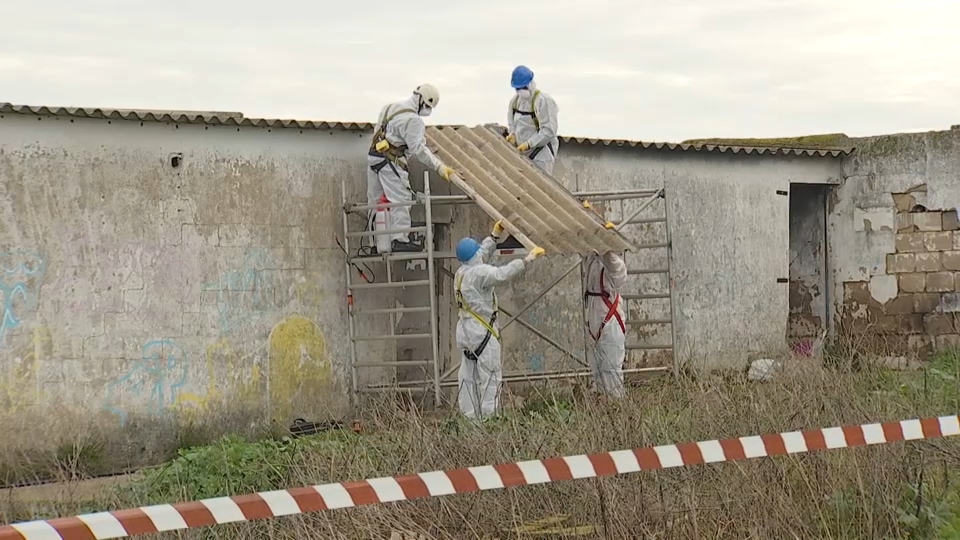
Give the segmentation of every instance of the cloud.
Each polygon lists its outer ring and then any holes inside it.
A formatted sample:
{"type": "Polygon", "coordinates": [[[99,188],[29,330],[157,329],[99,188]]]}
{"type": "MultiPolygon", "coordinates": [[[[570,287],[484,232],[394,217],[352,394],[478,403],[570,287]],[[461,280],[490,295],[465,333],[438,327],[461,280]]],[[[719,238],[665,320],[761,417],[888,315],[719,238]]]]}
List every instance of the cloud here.
{"type": "Polygon", "coordinates": [[[394,2],[371,0],[362,3],[289,1],[274,10],[252,0],[169,1],[135,6],[115,0],[89,0],[80,8],[65,0],[42,0],[6,6],[7,19],[17,21],[0,34],[0,98],[21,103],[243,111],[247,115],[339,120],[371,120],[386,102],[405,98],[418,83],[431,82],[439,86],[443,100],[430,122],[475,123],[505,120],[510,70],[520,62],[534,68],[541,89],[553,94],[561,106],[561,133],[652,140],[677,140],[705,136],[771,136],[840,131],[853,135],[899,131],[957,123],[960,116],[960,71],[956,71],[955,21],[960,19],[960,3],[946,0],[741,0],[734,4],[696,0],[547,0],[426,3],[411,1],[398,11],[394,2]]]}

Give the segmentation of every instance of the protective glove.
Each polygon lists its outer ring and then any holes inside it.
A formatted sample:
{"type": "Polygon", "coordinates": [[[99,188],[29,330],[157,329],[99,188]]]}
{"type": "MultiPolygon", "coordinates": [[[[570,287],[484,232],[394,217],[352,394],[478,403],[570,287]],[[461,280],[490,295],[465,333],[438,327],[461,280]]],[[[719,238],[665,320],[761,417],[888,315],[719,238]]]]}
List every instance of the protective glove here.
{"type": "Polygon", "coordinates": [[[536,247],[530,251],[524,259],[525,263],[529,263],[538,257],[544,254],[544,249],[540,247],[536,247]]]}
{"type": "Polygon", "coordinates": [[[506,140],[507,142],[513,145],[516,145],[516,138],[514,134],[511,134],[507,135],[506,140]]]}
{"type": "Polygon", "coordinates": [[[615,224],[609,221],[605,223],[604,227],[609,230],[612,230],[616,228],[615,224]]]}
{"type": "Polygon", "coordinates": [[[523,152],[527,151],[530,147],[528,143],[521,143],[517,148],[518,152],[523,152]]]}
{"type": "Polygon", "coordinates": [[[455,170],[445,165],[441,165],[439,169],[438,168],[438,173],[440,177],[447,181],[450,181],[453,174],[455,174],[455,170]]]}
{"type": "Polygon", "coordinates": [[[495,239],[499,239],[504,231],[501,221],[497,221],[494,225],[492,231],[492,235],[495,239]]]}

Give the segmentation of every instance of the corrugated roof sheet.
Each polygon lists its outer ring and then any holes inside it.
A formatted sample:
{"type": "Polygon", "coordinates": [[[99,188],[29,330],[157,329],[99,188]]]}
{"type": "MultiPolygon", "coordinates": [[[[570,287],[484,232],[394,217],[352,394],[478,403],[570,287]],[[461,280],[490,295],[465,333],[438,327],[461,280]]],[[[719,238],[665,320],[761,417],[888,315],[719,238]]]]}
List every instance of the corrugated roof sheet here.
{"type": "MultiPolygon", "coordinates": [[[[139,110],[127,109],[37,106],[20,105],[0,102],[0,113],[10,113],[73,117],[183,123],[188,124],[203,124],[274,128],[287,128],[358,131],[372,131],[374,124],[367,122],[308,121],[302,120],[247,118],[240,112],[139,110]]],[[[714,144],[681,144],[648,142],[620,139],[609,139],[561,136],[561,140],[566,143],[627,147],[672,151],[725,153],[749,155],[771,155],[825,157],[839,157],[849,155],[854,148],[824,148],[820,149],[764,146],[745,146],[714,144]]]]}
{"type": "Polygon", "coordinates": [[[429,127],[426,132],[428,144],[444,162],[459,172],[451,181],[495,220],[503,220],[504,228],[528,249],[538,246],[553,254],[585,254],[595,250],[602,252],[606,250],[620,251],[636,249],[620,232],[604,228],[604,222],[599,216],[588,210],[562,185],[541,171],[527,158],[522,155],[498,133],[486,126],[472,127],[429,127]]]}

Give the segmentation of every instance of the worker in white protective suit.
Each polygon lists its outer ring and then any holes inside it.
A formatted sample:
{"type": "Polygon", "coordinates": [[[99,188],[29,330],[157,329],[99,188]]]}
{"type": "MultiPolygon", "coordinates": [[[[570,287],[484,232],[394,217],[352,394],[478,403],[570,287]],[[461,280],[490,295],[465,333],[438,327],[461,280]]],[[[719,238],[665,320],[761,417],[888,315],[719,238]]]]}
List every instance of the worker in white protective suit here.
{"type": "Polygon", "coordinates": [[[621,293],[627,277],[627,269],[623,259],[612,251],[607,251],[602,256],[595,252],[587,256],[583,263],[584,318],[589,336],[588,340],[589,363],[596,389],[599,393],[613,397],[622,397],[625,392],[624,388],[623,367],[625,356],[625,332],[624,313],[621,301],[621,293]]]}
{"type": "MultiPolygon", "coordinates": [[[[368,153],[367,205],[372,206],[378,204],[384,196],[389,203],[401,202],[414,200],[415,194],[410,184],[406,157],[411,154],[424,166],[435,171],[448,182],[454,171],[433,154],[426,145],[424,117],[429,116],[439,102],[439,94],[436,88],[428,83],[418,86],[409,99],[385,106],[380,112],[379,118],[368,153]]],[[[415,240],[409,232],[391,234],[391,251],[414,252],[423,250],[422,242],[415,240]]],[[[410,206],[390,207],[391,220],[387,224],[388,229],[400,229],[411,228],[410,206]]]]}
{"type": "Polygon", "coordinates": [[[516,93],[509,103],[507,141],[516,146],[519,151],[531,159],[535,165],[549,175],[552,174],[556,157],[559,149],[558,126],[558,106],[550,96],[536,88],[533,72],[525,66],[519,66],[512,71],[511,86],[515,89],[516,93]]]}
{"type": "Polygon", "coordinates": [[[495,413],[499,404],[499,391],[502,380],[500,334],[497,322],[498,304],[494,290],[496,286],[511,280],[523,273],[527,265],[544,252],[543,248],[534,248],[524,259],[518,259],[499,267],[487,264],[504,230],[497,221],[491,235],[479,243],[471,238],[463,238],[456,247],[456,255],[461,264],[455,275],[454,281],[458,311],[458,320],[456,330],[456,343],[461,352],[461,363],[458,375],[459,389],[458,401],[460,409],[465,416],[472,419],[482,419],[495,413]]]}

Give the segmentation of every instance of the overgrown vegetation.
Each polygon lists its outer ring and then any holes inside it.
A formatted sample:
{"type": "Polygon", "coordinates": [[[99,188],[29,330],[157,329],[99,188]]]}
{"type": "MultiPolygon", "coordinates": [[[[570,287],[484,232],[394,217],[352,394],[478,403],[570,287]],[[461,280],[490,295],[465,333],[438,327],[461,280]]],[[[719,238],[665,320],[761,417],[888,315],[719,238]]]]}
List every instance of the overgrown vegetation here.
{"type": "MultiPolygon", "coordinates": [[[[232,435],[213,444],[180,450],[179,456],[99,503],[97,509],[182,500],[450,468],[689,441],[957,413],[960,409],[960,354],[946,353],[934,358],[922,372],[891,372],[869,368],[869,363],[833,362],[824,370],[808,359],[794,359],[777,380],[754,384],[738,376],[663,378],[642,383],[621,403],[577,398],[571,387],[530,388],[523,402],[478,427],[454,414],[423,415],[383,403],[365,412],[363,435],[345,431],[295,439],[285,438],[250,442],[232,435]]],[[[600,538],[816,538],[869,539],[960,538],[960,439],[950,438],[641,473],[597,480],[577,481],[315,514],[215,528],[183,534],[190,538],[389,538],[393,531],[411,531],[429,538],[527,538],[533,521],[554,518],[554,537],[582,535],[600,538]]],[[[23,508],[7,508],[3,519],[29,519],[43,512],[62,515],[78,511],[75,504],[25,513],[23,508]]]]}

